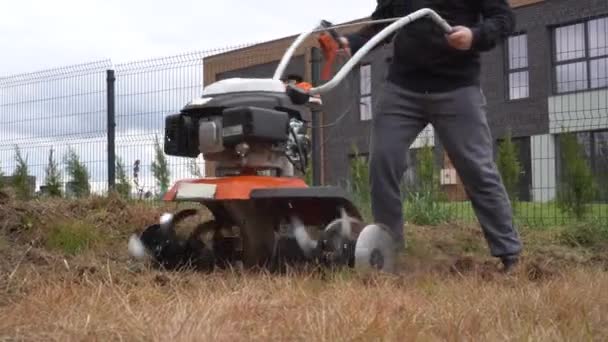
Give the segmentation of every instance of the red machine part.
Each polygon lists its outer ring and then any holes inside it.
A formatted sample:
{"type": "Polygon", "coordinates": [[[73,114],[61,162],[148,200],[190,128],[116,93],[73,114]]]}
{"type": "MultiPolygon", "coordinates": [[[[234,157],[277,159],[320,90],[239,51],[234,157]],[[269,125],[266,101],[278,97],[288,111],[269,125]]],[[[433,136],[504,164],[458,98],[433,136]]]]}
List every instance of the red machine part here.
{"type": "Polygon", "coordinates": [[[332,68],[335,60],[338,54],[340,47],[337,41],[329,33],[323,33],[319,35],[318,40],[322,50],[324,58],[326,62],[323,68],[321,78],[324,81],[330,80],[332,68]]]}
{"type": "Polygon", "coordinates": [[[296,178],[257,176],[236,176],[234,177],[210,178],[184,180],[178,181],[163,197],[163,201],[174,201],[176,197],[179,186],[184,183],[197,184],[208,184],[216,186],[215,200],[237,200],[250,199],[250,195],[253,190],[260,189],[297,188],[307,188],[308,186],[303,179],[296,178]]]}

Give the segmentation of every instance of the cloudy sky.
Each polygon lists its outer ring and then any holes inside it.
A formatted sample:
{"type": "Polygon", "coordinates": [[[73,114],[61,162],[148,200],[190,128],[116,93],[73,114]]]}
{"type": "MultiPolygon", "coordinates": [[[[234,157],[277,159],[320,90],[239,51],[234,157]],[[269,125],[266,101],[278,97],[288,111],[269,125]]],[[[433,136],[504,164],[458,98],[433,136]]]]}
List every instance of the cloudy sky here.
{"type": "Polygon", "coordinates": [[[4,1],[0,15],[0,45],[3,51],[0,66],[0,76],[104,59],[111,59],[115,63],[241,44],[262,41],[299,33],[315,25],[321,19],[342,22],[369,15],[377,3],[372,0],[310,0],[303,2],[275,0],[223,0],[219,1],[203,0],[175,0],[169,1],[149,0],[20,0],[16,1],[4,1]]]}

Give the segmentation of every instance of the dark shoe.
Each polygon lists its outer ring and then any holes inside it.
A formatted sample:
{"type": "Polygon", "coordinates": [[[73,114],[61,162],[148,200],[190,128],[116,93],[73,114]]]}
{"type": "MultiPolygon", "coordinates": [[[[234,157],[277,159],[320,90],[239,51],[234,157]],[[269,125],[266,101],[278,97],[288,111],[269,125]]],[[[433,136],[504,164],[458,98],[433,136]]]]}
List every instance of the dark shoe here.
{"type": "Polygon", "coordinates": [[[501,257],[501,261],[503,265],[502,273],[512,273],[519,263],[519,256],[517,255],[511,255],[507,256],[501,257]]]}

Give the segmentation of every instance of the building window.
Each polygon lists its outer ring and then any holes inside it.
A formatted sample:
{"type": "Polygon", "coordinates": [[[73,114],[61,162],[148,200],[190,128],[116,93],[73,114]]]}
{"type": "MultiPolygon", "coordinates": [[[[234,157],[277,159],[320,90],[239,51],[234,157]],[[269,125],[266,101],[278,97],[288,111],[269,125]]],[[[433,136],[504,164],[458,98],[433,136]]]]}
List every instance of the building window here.
{"type": "Polygon", "coordinates": [[[558,27],[554,31],[554,52],[556,93],[564,93],[590,89],[595,89],[608,87],[608,17],[603,17],[565,26],[558,27]]]}
{"type": "Polygon", "coordinates": [[[508,73],[509,95],[510,100],[525,98],[529,97],[529,82],[528,59],[527,34],[520,34],[508,38],[507,50],[508,62],[508,73]]]}
{"type": "Polygon", "coordinates": [[[366,64],[361,66],[360,71],[360,93],[361,97],[360,102],[360,119],[363,121],[372,120],[372,73],[370,64],[366,64]]]}

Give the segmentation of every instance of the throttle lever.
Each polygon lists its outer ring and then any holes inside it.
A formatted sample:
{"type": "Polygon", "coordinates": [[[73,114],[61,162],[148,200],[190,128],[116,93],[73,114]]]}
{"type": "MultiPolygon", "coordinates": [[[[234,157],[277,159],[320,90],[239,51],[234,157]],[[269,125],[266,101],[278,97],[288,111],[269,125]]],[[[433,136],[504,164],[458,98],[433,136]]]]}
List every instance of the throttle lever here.
{"type": "Polygon", "coordinates": [[[325,20],[321,20],[320,26],[325,32],[321,34],[318,40],[320,44],[325,60],[325,64],[323,68],[321,76],[321,80],[326,81],[330,79],[331,75],[332,67],[340,49],[345,49],[346,47],[340,38],[342,37],[337,33],[335,29],[331,29],[334,25],[330,22],[325,20]]]}
{"type": "Polygon", "coordinates": [[[331,36],[342,49],[346,48],[345,43],[344,45],[342,41],[340,38],[342,37],[336,32],[337,31],[331,27],[335,26],[330,22],[326,20],[322,20],[321,23],[321,27],[323,27],[331,36]]]}

